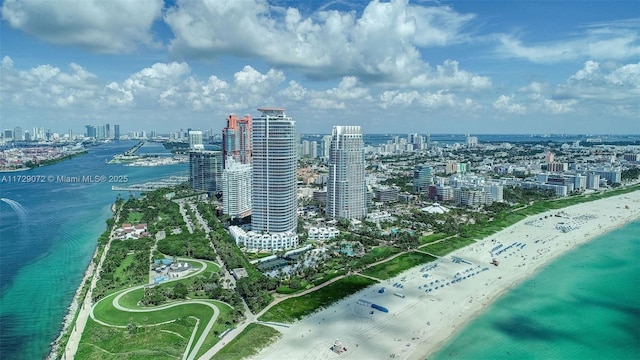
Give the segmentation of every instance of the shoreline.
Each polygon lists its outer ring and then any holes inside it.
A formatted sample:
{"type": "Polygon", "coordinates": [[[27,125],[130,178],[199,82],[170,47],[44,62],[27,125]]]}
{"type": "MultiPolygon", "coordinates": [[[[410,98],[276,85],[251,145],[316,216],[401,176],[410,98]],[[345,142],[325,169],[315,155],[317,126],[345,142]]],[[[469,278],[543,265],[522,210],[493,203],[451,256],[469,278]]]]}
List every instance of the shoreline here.
{"type": "MultiPolygon", "coordinates": [[[[96,248],[78,287],[70,304],[67,313],[64,317],[62,323],[62,327],[58,335],[52,343],[51,341],[49,354],[44,358],[47,360],[54,360],[59,359],[58,354],[63,345],[65,350],[63,354],[64,358],[66,358],[66,348],[71,338],[71,333],[65,344],[60,343],[64,335],[68,333],[71,325],[80,315],[80,311],[84,310],[84,305],[80,307],[81,303],[86,302],[86,297],[90,292],[96,269],[96,257],[98,254],[100,249],[99,244],[96,243],[96,248]],[[89,288],[82,299],[80,297],[83,288],[89,279],[90,281],[89,288]]],[[[109,207],[113,215],[116,211],[116,201],[109,207]]],[[[81,332],[78,336],[82,336],[81,332]]]]}
{"type": "Polygon", "coordinates": [[[97,246],[85,272],[70,304],[67,313],[64,317],[62,323],[62,327],[58,335],[51,345],[49,353],[46,357],[47,360],[53,360],[58,359],[58,352],[62,346],[66,346],[66,344],[60,344],[60,341],[67,332],[77,316],[76,316],[80,310],[80,302],[84,299],[79,299],[83,288],[88,280],[92,278],[94,274],[95,266],[94,260],[98,252],[98,248],[97,246]]]}
{"type": "Polygon", "coordinates": [[[273,326],[284,335],[279,341],[264,349],[251,359],[268,359],[293,358],[306,359],[369,358],[424,359],[436,352],[504,294],[533,276],[561,256],[590,241],[640,218],[640,190],[594,201],[583,203],[530,216],[507,228],[436,260],[409,270],[391,279],[352,295],[331,306],[286,327],[273,326]],[[378,312],[371,314],[370,309],[356,304],[359,298],[389,308],[389,314],[378,312]],[[349,350],[339,355],[329,349],[337,338],[349,350]],[[452,256],[463,258],[463,263],[452,261],[452,256]],[[490,264],[494,257],[499,261],[498,267],[490,264]],[[387,288],[383,294],[377,291],[382,287],[387,288]],[[435,268],[421,271],[437,263],[435,268]],[[402,283],[402,289],[393,285],[402,283]],[[402,296],[393,296],[396,291],[402,296]]]}
{"type": "Polygon", "coordinates": [[[456,331],[452,332],[449,336],[443,339],[432,347],[430,347],[429,352],[421,356],[410,359],[419,359],[426,358],[441,350],[443,347],[463,330],[472,322],[483,313],[504,295],[516,287],[533,278],[550,264],[556,261],[563,256],[588,243],[599,237],[616,230],[636,221],[640,221],[640,213],[636,218],[632,218],[622,222],[608,228],[604,231],[586,237],[584,241],[577,242],[570,246],[564,251],[557,253],[557,255],[550,257],[539,266],[535,267],[532,271],[528,272],[509,287],[503,288],[492,298],[487,301],[481,308],[477,309],[462,322],[456,331]]]}

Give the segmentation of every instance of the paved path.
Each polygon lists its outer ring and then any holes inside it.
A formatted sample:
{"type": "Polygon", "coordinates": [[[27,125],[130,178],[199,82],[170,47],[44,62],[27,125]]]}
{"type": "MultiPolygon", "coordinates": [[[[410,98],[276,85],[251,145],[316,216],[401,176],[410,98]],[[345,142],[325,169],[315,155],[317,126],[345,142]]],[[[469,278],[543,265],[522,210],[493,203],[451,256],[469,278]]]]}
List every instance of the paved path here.
{"type": "MultiPolygon", "coordinates": [[[[199,325],[199,321],[195,326],[183,357],[184,360],[193,360],[205,341],[219,315],[219,310],[217,306],[210,302],[202,300],[189,300],[181,301],[155,307],[145,308],[126,308],[120,304],[120,299],[124,296],[131,292],[148,286],[148,284],[135,286],[122,291],[115,296],[112,301],[112,305],[118,310],[126,312],[139,313],[160,311],[174,307],[195,304],[205,305],[211,308],[214,313],[205,327],[202,333],[191,350],[190,349],[199,325]]],[[[201,264],[201,268],[185,277],[176,278],[166,281],[165,283],[182,280],[202,273],[207,267],[206,262],[189,258],[190,261],[194,261],[201,264]]],[[[94,310],[97,305],[108,298],[108,297],[99,301],[91,307],[90,316],[93,320],[102,325],[111,327],[126,328],[126,325],[114,325],[98,319],[94,316],[94,310]]]]}

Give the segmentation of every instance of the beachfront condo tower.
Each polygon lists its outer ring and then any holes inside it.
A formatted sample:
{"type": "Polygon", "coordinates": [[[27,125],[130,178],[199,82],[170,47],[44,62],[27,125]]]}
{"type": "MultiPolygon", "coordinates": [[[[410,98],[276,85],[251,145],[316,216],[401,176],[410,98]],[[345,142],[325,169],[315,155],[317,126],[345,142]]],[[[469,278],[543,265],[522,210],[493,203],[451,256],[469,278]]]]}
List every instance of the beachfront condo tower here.
{"type": "Polygon", "coordinates": [[[329,150],[327,194],[327,215],[333,219],[361,219],[365,217],[367,210],[367,199],[365,173],[365,159],[362,132],[360,126],[334,126],[329,150]]]}
{"type": "Polygon", "coordinates": [[[295,121],[284,113],[284,109],[274,108],[260,108],[261,116],[253,119],[252,153],[253,177],[253,190],[252,231],[274,233],[295,232],[297,228],[297,178],[296,174],[297,162],[297,149],[295,121]]]}
{"type": "Polygon", "coordinates": [[[230,155],[226,160],[222,176],[223,213],[232,218],[243,218],[251,214],[252,204],[252,168],[251,164],[243,164],[233,159],[230,155]]]}
{"type": "Polygon", "coordinates": [[[246,115],[242,118],[238,118],[235,114],[232,114],[227,117],[227,125],[223,130],[222,135],[223,139],[222,146],[224,165],[226,169],[226,162],[229,157],[242,164],[251,164],[251,148],[252,119],[250,115],[246,115]]]}
{"type": "Polygon", "coordinates": [[[220,191],[222,170],[222,159],[220,151],[215,151],[197,150],[189,152],[189,161],[190,183],[192,188],[197,191],[206,191],[208,194],[212,195],[220,191]]]}

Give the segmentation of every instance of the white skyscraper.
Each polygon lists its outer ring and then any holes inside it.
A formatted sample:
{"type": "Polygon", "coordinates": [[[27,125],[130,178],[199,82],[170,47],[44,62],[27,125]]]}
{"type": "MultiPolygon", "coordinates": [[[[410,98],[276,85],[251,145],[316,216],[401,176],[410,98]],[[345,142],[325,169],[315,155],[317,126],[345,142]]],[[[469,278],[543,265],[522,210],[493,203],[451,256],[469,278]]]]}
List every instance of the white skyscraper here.
{"type": "Polygon", "coordinates": [[[204,149],[203,140],[203,135],[202,131],[198,130],[192,130],[188,132],[189,141],[189,145],[191,150],[202,150],[204,149]]]}
{"type": "Polygon", "coordinates": [[[259,117],[253,119],[252,151],[253,171],[253,190],[252,231],[274,233],[295,232],[297,228],[297,178],[296,174],[297,162],[297,147],[295,123],[291,117],[287,117],[283,109],[270,108],[257,109],[263,114],[259,117]]]}
{"type": "Polygon", "coordinates": [[[361,126],[333,126],[329,155],[328,167],[329,171],[327,187],[327,215],[334,219],[361,219],[365,217],[367,200],[366,194],[365,163],[364,147],[361,126]]]}
{"type": "Polygon", "coordinates": [[[234,160],[230,155],[225,162],[226,167],[223,171],[222,180],[223,212],[233,218],[244,217],[251,214],[252,204],[252,195],[251,191],[252,185],[252,166],[249,164],[243,164],[234,160]]]}

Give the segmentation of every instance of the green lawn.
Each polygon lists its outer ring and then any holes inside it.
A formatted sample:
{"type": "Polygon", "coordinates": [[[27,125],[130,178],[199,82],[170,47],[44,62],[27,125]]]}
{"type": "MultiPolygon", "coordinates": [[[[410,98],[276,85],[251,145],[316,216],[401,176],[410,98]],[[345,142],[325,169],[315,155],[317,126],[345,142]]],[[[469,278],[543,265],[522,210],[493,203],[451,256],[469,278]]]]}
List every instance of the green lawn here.
{"type": "Polygon", "coordinates": [[[419,252],[412,252],[405,254],[403,254],[391,260],[374,266],[364,270],[362,273],[379,279],[384,280],[391,278],[409,269],[418,265],[436,260],[435,257],[419,252]]]}
{"type": "Polygon", "coordinates": [[[127,255],[126,256],[118,266],[115,270],[114,278],[118,279],[122,282],[124,282],[127,277],[127,270],[129,266],[133,263],[135,256],[136,255],[132,253],[127,255]]]}
{"type": "MultiPolygon", "coordinates": [[[[195,318],[201,319],[195,337],[197,340],[202,334],[206,325],[213,314],[213,310],[202,304],[184,304],[167,309],[141,313],[135,313],[120,311],[112,307],[112,301],[115,296],[115,293],[99,303],[94,310],[96,318],[111,324],[123,326],[132,323],[139,327],[133,335],[126,329],[118,329],[97,325],[100,329],[95,330],[101,337],[107,337],[106,334],[120,342],[124,333],[128,337],[139,337],[140,349],[133,352],[125,358],[138,359],[147,359],[147,354],[152,357],[166,358],[159,354],[155,351],[163,346],[174,350],[176,345],[170,341],[172,337],[152,331],[156,326],[147,327],[143,325],[153,325],[161,322],[172,321],[172,323],[160,325],[160,327],[171,327],[179,326],[181,319],[189,319],[189,325],[179,333],[188,340],[195,324],[195,318]],[[146,337],[160,337],[156,341],[166,341],[156,347],[151,340],[146,339],[146,337]]],[[[205,352],[219,341],[218,335],[230,327],[224,321],[230,318],[230,314],[233,310],[229,305],[213,300],[207,301],[215,304],[220,311],[219,317],[200,350],[199,355],[205,352]]],[[[138,289],[126,295],[121,298],[121,305],[137,308],[136,303],[141,298],[143,289],[138,289]]],[[[93,343],[87,345],[84,351],[91,353],[96,350],[93,343]]],[[[184,352],[185,342],[179,350],[180,355],[184,352]]],[[[102,345],[98,348],[104,349],[106,345],[102,345]]],[[[101,351],[101,356],[107,354],[101,351]]],[[[107,360],[111,357],[103,357],[107,360]]]]}
{"type": "Polygon", "coordinates": [[[143,215],[143,213],[141,212],[130,212],[128,215],[127,220],[126,222],[134,224],[138,224],[142,221],[143,215]]]}
{"type": "Polygon", "coordinates": [[[136,313],[126,312],[115,309],[112,305],[112,301],[116,294],[112,294],[103,299],[95,306],[94,313],[97,319],[113,325],[127,325],[132,321],[138,324],[144,324],[146,316],[148,325],[172,320],[180,317],[193,316],[199,318],[203,321],[208,320],[213,314],[213,310],[205,305],[197,304],[186,304],[152,312],[136,313]]]}
{"type": "Polygon", "coordinates": [[[251,324],[244,328],[246,329],[227,345],[221,349],[218,353],[213,356],[212,360],[239,360],[256,354],[261,350],[277,340],[281,335],[278,331],[268,326],[257,324],[251,324]]]}
{"type": "Polygon", "coordinates": [[[112,360],[131,359],[141,360],[146,359],[152,360],[157,359],[181,359],[195,323],[194,319],[185,318],[169,324],[145,328],[137,328],[131,332],[125,328],[115,328],[102,326],[89,319],[84,330],[75,358],[80,360],[85,359],[97,360],[106,359],[112,360]]]}
{"type": "Polygon", "coordinates": [[[138,308],[138,307],[137,303],[141,300],[142,300],[144,293],[144,289],[142,288],[130,292],[123,296],[120,300],[120,305],[125,307],[128,308],[138,308]]]}
{"type": "Polygon", "coordinates": [[[358,260],[358,266],[364,266],[390,257],[401,252],[402,251],[398,248],[390,246],[379,246],[381,247],[376,247],[368,251],[363,257],[358,260]]]}
{"type": "Polygon", "coordinates": [[[454,237],[449,239],[422,247],[421,248],[422,251],[428,252],[437,256],[443,256],[468,245],[474,243],[474,240],[472,239],[461,237],[454,237]]]}
{"type": "Polygon", "coordinates": [[[229,305],[221,302],[212,300],[211,302],[215,304],[218,308],[220,312],[218,318],[211,331],[207,336],[201,348],[196,357],[197,359],[208,350],[220,341],[219,334],[221,334],[231,326],[225,324],[224,320],[228,318],[233,310],[229,305]]]}
{"type": "Polygon", "coordinates": [[[425,236],[423,236],[419,238],[419,242],[421,245],[431,243],[444,238],[451,235],[449,235],[445,233],[436,233],[425,236]]]}
{"type": "Polygon", "coordinates": [[[291,323],[330,305],[345,297],[378,282],[359,276],[350,276],[332,283],[311,293],[298,297],[288,299],[279,303],[270,309],[258,319],[262,321],[269,321],[287,323],[291,323]]]}

